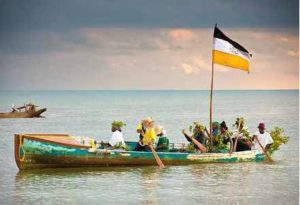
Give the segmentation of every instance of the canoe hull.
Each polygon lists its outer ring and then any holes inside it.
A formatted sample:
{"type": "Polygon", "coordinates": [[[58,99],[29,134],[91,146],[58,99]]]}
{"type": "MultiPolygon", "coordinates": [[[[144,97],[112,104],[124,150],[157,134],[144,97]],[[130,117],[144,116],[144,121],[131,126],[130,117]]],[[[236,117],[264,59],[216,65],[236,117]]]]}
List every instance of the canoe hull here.
{"type": "MultiPolygon", "coordinates": [[[[86,147],[69,146],[35,139],[20,135],[15,135],[15,156],[16,162],[20,170],[32,169],[49,168],[84,167],[96,167],[119,166],[146,166],[157,165],[151,152],[126,151],[116,150],[90,150],[86,147]]],[[[252,151],[246,151],[244,152],[239,152],[230,154],[216,153],[194,154],[188,153],[170,152],[166,153],[164,152],[157,152],[159,156],[165,165],[185,165],[189,164],[212,163],[248,162],[253,161],[263,161],[265,156],[260,153],[252,151]]]]}
{"type": "Polygon", "coordinates": [[[4,113],[0,113],[0,118],[28,118],[41,117],[41,114],[47,110],[46,108],[42,108],[44,109],[40,109],[34,112],[29,111],[25,112],[16,112],[4,113]]]}

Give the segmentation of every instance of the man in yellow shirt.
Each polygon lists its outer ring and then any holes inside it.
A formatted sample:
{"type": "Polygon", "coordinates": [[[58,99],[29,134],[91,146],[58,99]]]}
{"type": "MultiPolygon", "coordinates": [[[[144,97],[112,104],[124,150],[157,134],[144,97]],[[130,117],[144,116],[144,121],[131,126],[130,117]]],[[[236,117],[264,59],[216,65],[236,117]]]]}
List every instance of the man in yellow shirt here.
{"type": "Polygon", "coordinates": [[[149,117],[145,119],[138,125],[136,129],[137,131],[140,135],[140,139],[136,146],[135,151],[150,151],[149,144],[154,144],[156,140],[156,137],[155,132],[153,126],[154,126],[154,122],[151,117],[150,119],[149,117]]]}

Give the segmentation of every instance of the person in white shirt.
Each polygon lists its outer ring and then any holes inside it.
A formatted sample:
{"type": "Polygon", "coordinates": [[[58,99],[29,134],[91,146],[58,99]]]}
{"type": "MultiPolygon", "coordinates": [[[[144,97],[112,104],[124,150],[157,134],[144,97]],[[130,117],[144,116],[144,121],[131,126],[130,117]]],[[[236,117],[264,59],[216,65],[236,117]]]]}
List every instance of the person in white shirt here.
{"type": "Polygon", "coordinates": [[[15,105],[13,103],[12,105],[12,112],[18,112],[18,111],[15,105]]]}
{"type": "Polygon", "coordinates": [[[252,139],[253,139],[254,143],[252,147],[252,150],[257,150],[262,151],[261,147],[257,141],[258,140],[264,149],[268,150],[273,142],[273,140],[269,133],[265,131],[265,124],[263,123],[259,123],[258,127],[259,131],[257,131],[254,135],[252,139]],[[257,140],[254,139],[257,138],[257,140]]]}
{"type": "Polygon", "coordinates": [[[125,146],[124,138],[122,133],[121,128],[124,124],[124,123],[118,121],[114,121],[112,124],[112,136],[110,140],[109,139],[109,144],[112,148],[113,147],[117,145],[121,145],[125,146]]]}

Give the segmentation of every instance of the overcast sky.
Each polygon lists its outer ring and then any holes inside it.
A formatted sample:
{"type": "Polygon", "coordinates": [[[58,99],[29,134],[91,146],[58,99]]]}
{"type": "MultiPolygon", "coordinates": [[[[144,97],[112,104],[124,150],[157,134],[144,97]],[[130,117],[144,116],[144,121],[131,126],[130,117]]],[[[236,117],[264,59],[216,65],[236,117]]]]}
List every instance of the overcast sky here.
{"type": "Polygon", "coordinates": [[[16,90],[97,89],[209,89],[211,66],[212,35],[214,24],[218,23],[219,28],[230,37],[240,43],[254,55],[250,64],[250,75],[245,72],[216,65],[215,82],[217,89],[298,89],[299,45],[298,29],[299,17],[298,10],[299,6],[297,0],[254,0],[250,1],[232,0],[150,0],[84,0],[26,0],[0,0],[0,90],[16,90]]]}

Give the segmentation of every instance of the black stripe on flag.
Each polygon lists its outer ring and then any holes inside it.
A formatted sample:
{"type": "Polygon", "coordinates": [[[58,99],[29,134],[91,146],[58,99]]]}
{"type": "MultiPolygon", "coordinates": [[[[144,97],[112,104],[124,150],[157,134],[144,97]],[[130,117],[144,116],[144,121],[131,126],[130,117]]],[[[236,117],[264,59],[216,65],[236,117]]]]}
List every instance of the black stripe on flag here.
{"type": "Polygon", "coordinates": [[[234,47],[242,51],[249,53],[245,48],[236,42],[232,40],[228,37],[216,26],[215,25],[214,34],[214,38],[218,38],[226,41],[233,45],[234,47]]]}

